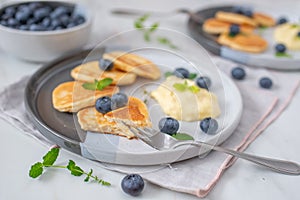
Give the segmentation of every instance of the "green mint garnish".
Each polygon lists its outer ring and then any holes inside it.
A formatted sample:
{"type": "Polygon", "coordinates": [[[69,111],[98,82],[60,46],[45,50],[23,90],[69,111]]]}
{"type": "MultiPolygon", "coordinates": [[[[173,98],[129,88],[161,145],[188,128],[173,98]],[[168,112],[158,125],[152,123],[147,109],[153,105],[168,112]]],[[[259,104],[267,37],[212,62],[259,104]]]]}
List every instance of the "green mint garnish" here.
{"type": "Polygon", "coordinates": [[[140,29],[144,28],[143,22],[144,22],[148,19],[150,15],[148,14],[146,14],[142,16],[137,19],[134,23],[134,27],[138,29],[140,29]]]}
{"type": "Polygon", "coordinates": [[[173,87],[177,90],[181,92],[183,92],[187,90],[191,91],[192,93],[196,93],[200,91],[200,88],[195,85],[188,86],[186,79],[184,83],[177,83],[173,84],[173,87]]]}
{"type": "Polygon", "coordinates": [[[113,81],[113,79],[109,78],[105,78],[99,81],[95,80],[94,83],[86,83],[82,84],[82,87],[88,90],[102,90],[106,87],[110,85],[113,81]]]}
{"type": "Polygon", "coordinates": [[[275,56],[278,57],[286,57],[290,58],[293,57],[289,54],[280,52],[276,52],[275,56]]]}
{"type": "Polygon", "coordinates": [[[164,75],[166,78],[173,75],[173,73],[171,72],[166,72],[164,75]]]}
{"type": "Polygon", "coordinates": [[[157,37],[157,41],[162,44],[166,45],[173,49],[178,49],[178,47],[173,44],[168,38],[164,37],[157,37]]]}
{"type": "Polygon", "coordinates": [[[187,134],[183,133],[178,133],[174,134],[171,136],[178,140],[193,140],[195,139],[191,136],[187,134]]]}
{"type": "Polygon", "coordinates": [[[197,76],[197,74],[195,73],[190,73],[188,79],[192,80],[196,78],[197,76]]]}
{"type": "Polygon", "coordinates": [[[191,85],[193,86],[189,86],[188,89],[193,93],[198,93],[200,90],[200,88],[195,85],[191,85]]]}
{"type": "Polygon", "coordinates": [[[292,24],[291,27],[292,28],[296,28],[300,27],[300,25],[296,24],[292,24]]]}
{"type": "Polygon", "coordinates": [[[91,178],[98,183],[103,185],[106,186],[110,186],[111,184],[93,175],[93,170],[91,169],[88,174],[87,172],[86,172],[78,166],[76,164],[74,161],[70,160],[67,166],[55,165],[54,164],[55,160],[56,161],[59,154],[59,148],[55,147],[48,151],[46,155],[44,156],[43,157],[43,162],[37,162],[31,166],[30,170],[29,171],[29,176],[33,178],[37,178],[38,177],[42,174],[45,168],[58,168],[65,169],[69,170],[71,174],[75,176],[79,176],[86,175],[86,177],[83,181],[88,182],[91,178]]]}
{"type": "Polygon", "coordinates": [[[229,33],[228,36],[232,38],[236,36],[238,34],[229,33]]]}

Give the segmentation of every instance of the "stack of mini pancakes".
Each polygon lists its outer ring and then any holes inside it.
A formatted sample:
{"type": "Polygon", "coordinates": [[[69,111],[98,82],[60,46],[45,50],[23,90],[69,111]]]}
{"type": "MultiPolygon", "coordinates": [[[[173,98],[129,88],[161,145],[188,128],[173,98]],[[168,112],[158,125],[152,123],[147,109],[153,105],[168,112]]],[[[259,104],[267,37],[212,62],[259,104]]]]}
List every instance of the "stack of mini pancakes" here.
{"type": "Polygon", "coordinates": [[[204,23],[202,28],[206,32],[210,34],[215,34],[219,35],[217,41],[219,44],[231,47],[232,49],[254,53],[260,53],[267,49],[268,43],[262,37],[254,33],[254,30],[259,27],[270,27],[275,25],[276,23],[272,17],[262,13],[254,12],[251,17],[242,14],[231,12],[219,11],[215,13],[214,18],[207,19],[204,23]],[[230,35],[230,28],[233,24],[238,25],[240,29],[240,33],[234,36],[230,35]]]}
{"type": "Polygon", "coordinates": [[[119,91],[119,86],[128,85],[133,84],[138,76],[154,80],[158,79],[160,76],[160,70],[153,62],[138,55],[121,52],[111,52],[109,53],[105,53],[102,58],[111,61],[113,64],[113,68],[108,71],[101,70],[99,66],[99,61],[92,61],[75,67],[70,74],[74,81],[65,82],[60,84],[53,90],[52,97],[53,107],[60,112],[64,112],[77,113],[78,122],[83,130],[95,132],[114,134],[130,138],[134,138],[134,136],[128,128],[119,121],[121,121],[134,126],[151,126],[148,113],[147,108],[143,101],[135,97],[128,97],[128,104],[124,107],[119,108],[107,113],[103,114],[99,112],[95,109],[95,103],[97,99],[106,96],[110,97],[119,91]],[[102,90],[90,90],[83,87],[83,83],[93,83],[104,79],[105,78],[109,78],[113,79],[113,83],[102,90]]]}

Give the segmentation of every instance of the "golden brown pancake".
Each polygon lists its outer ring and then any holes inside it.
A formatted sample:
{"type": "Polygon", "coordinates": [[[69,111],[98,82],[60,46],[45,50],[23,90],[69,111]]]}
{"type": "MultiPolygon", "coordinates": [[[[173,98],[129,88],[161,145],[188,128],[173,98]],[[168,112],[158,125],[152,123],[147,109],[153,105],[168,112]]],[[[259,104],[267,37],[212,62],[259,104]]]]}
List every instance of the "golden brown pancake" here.
{"type": "Polygon", "coordinates": [[[216,18],[222,21],[223,21],[235,24],[245,24],[256,27],[257,26],[257,22],[253,19],[244,15],[239,14],[235,13],[220,11],[218,11],[215,15],[216,18]]]}
{"type": "Polygon", "coordinates": [[[232,48],[232,49],[249,52],[254,53],[259,53],[263,51],[267,48],[268,45],[266,41],[261,37],[257,35],[253,34],[237,34],[236,36],[232,37],[227,33],[223,33],[218,37],[218,41],[220,44],[228,46],[232,48]]]}
{"type": "MultiPolygon", "coordinates": [[[[231,23],[214,18],[210,18],[205,21],[203,25],[203,30],[208,33],[213,34],[220,34],[225,32],[229,32],[230,26],[233,24],[231,23]]],[[[239,26],[241,27],[240,28],[241,32],[248,33],[252,33],[254,29],[254,27],[249,25],[243,24],[239,26]]]]}
{"type": "Polygon", "coordinates": [[[142,101],[137,98],[133,97],[129,97],[129,102],[127,106],[123,107],[107,113],[103,114],[97,111],[94,107],[90,107],[82,110],[77,113],[78,121],[82,129],[88,131],[105,133],[118,135],[126,137],[130,139],[135,137],[133,133],[128,129],[128,127],[119,122],[122,121],[136,127],[146,127],[144,126],[150,127],[151,125],[146,105],[142,101]]]}
{"type": "Polygon", "coordinates": [[[92,61],[78,66],[74,68],[71,72],[71,76],[77,81],[88,82],[94,82],[94,80],[100,80],[104,78],[112,78],[113,80],[113,84],[118,85],[128,85],[134,83],[136,79],[136,75],[132,73],[124,72],[114,69],[113,69],[109,71],[104,71],[99,68],[99,62],[97,61],[92,61]]]}
{"type": "Polygon", "coordinates": [[[96,100],[101,97],[106,96],[111,96],[119,91],[119,88],[116,86],[108,86],[106,87],[102,90],[96,90],[96,91],[84,89],[82,86],[82,82],[71,81],[69,82],[65,82],[59,85],[53,90],[52,95],[52,100],[54,108],[61,112],[76,112],[80,110],[81,109],[94,105],[96,100]]]}
{"type": "Polygon", "coordinates": [[[253,14],[253,18],[258,24],[258,25],[270,27],[275,25],[276,23],[276,21],[272,17],[262,13],[256,12],[253,14]]]}
{"type": "Polygon", "coordinates": [[[129,72],[136,74],[139,76],[155,80],[159,78],[160,76],[160,71],[158,67],[152,62],[138,55],[124,52],[119,52],[115,52],[105,53],[103,56],[104,59],[108,59],[114,62],[114,67],[122,71],[129,72]]]}

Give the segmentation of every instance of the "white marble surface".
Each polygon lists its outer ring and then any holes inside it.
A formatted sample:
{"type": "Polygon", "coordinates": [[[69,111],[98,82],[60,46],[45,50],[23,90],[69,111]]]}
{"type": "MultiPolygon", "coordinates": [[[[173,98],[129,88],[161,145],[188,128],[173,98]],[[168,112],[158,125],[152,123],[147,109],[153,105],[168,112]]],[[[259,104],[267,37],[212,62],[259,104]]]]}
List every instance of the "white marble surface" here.
{"type": "MultiPolygon", "coordinates": [[[[74,177],[63,170],[50,170],[38,180],[34,180],[28,177],[28,171],[32,163],[38,161],[47,150],[47,148],[0,119],[0,132],[1,136],[0,145],[1,156],[0,169],[1,173],[0,184],[0,200],[30,199],[42,199],[47,200],[60,199],[131,199],[132,197],[124,194],[119,185],[124,175],[103,169],[99,165],[68,152],[62,151],[58,163],[63,163],[69,159],[73,159],[84,169],[92,168],[100,177],[111,182],[113,186],[109,188],[90,183],[84,183],[82,178],[74,177]]],[[[243,160],[238,160],[223,176],[220,181],[205,199],[217,200],[218,199],[227,200],[244,199],[242,200],[265,199],[281,200],[285,199],[294,200],[299,199],[300,178],[296,176],[289,176],[277,174],[260,168],[243,160]]],[[[121,31],[132,29],[133,18],[122,18],[110,15],[110,9],[118,7],[136,8],[162,11],[166,11],[182,7],[195,9],[220,3],[220,1],[191,0],[187,1],[177,0],[153,1],[129,0],[125,1],[119,0],[106,1],[102,0],[90,0],[86,2],[96,10],[93,33],[90,43],[98,42],[121,31]]],[[[300,92],[298,92],[291,104],[275,123],[270,126],[247,150],[246,152],[292,160],[300,162],[300,150],[299,146],[300,136],[300,126],[298,117],[300,109],[300,92]]],[[[24,75],[33,73],[40,65],[18,60],[0,50],[0,88],[17,80],[24,75]]],[[[254,5],[275,15],[280,15],[284,14],[290,16],[295,20],[299,19],[300,2],[296,0],[274,1],[256,1],[235,1],[254,5]]],[[[136,199],[199,199],[196,197],[163,189],[147,182],[143,194],[136,199]]],[[[161,20],[161,26],[187,33],[185,22],[188,16],[178,15],[161,20]]],[[[290,75],[300,78],[300,72],[290,72],[290,75]]]]}

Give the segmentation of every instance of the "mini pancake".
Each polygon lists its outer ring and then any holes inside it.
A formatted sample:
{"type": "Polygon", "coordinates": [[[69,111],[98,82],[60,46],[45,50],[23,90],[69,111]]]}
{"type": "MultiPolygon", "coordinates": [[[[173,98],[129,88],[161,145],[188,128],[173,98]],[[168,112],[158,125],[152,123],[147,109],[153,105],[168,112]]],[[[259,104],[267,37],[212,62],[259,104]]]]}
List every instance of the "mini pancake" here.
{"type": "Polygon", "coordinates": [[[82,85],[84,83],[75,81],[69,81],[71,82],[66,82],[62,83],[55,88],[52,93],[52,102],[55,109],[61,112],[77,112],[82,109],[94,105],[96,100],[101,97],[106,96],[111,96],[119,91],[119,88],[116,86],[108,86],[106,87],[102,90],[88,90],[83,88],[82,85]]]}
{"type": "Polygon", "coordinates": [[[71,72],[71,76],[77,81],[88,82],[94,82],[94,80],[100,80],[104,78],[112,78],[113,80],[113,84],[118,85],[128,85],[134,83],[136,79],[136,74],[131,73],[127,72],[123,72],[116,69],[113,69],[109,71],[104,71],[99,68],[99,62],[97,61],[92,61],[78,66],[74,68],[71,72]]]}
{"type": "MultiPolygon", "coordinates": [[[[203,25],[203,30],[208,33],[211,34],[220,34],[225,32],[229,32],[230,27],[232,24],[228,22],[222,21],[215,18],[210,18],[205,21],[203,25]]],[[[254,27],[249,25],[243,24],[239,26],[241,27],[240,28],[241,32],[247,33],[251,33],[254,31],[254,27]]]]}
{"type": "Polygon", "coordinates": [[[219,36],[217,41],[221,44],[224,45],[231,47],[232,49],[249,52],[254,53],[258,53],[262,52],[267,48],[268,44],[263,38],[257,35],[253,34],[237,34],[236,36],[232,37],[227,33],[224,33],[219,36]]]}
{"type": "Polygon", "coordinates": [[[219,11],[215,14],[215,18],[219,19],[219,20],[235,24],[245,24],[256,27],[257,26],[257,22],[253,19],[244,15],[239,14],[235,13],[220,11],[219,11]]]}
{"type": "Polygon", "coordinates": [[[276,23],[275,19],[268,15],[262,13],[256,12],[253,14],[253,18],[258,24],[258,25],[262,26],[266,26],[269,27],[274,26],[276,23]]]}
{"type": "Polygon", "coordinates": [[[159,78],[161,74],[159,68],[152,62],[138,55],[124,52],[119,52],[115,52],[105,53],[102,58],[110,60],[114,63],[114,68],[126,72],[130,72],[142,77],[151,79],[155,80],[159,78]]]}
{"type": "Polygon", "coordinates": [[[129,124],[135,127],[150,127],[151,125],[147,108],[143,102],[137,98],[133,97],[129,97],[129,101],[127,106],[123,107],[107,113],[103,114],[97,111],[94,107],[90,107],[82,110],[77,113],[78,121],[82,129],[88,131],[104,133],[117,135],[126,137],[130,139],[135,138],[135,135],[130,131],[128,127],[119,122],[122,121],[127,124],[129,124]]]}

